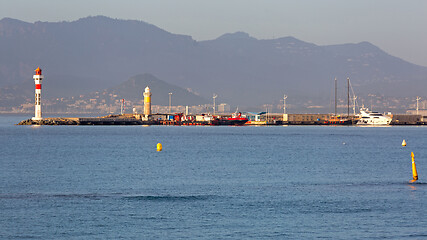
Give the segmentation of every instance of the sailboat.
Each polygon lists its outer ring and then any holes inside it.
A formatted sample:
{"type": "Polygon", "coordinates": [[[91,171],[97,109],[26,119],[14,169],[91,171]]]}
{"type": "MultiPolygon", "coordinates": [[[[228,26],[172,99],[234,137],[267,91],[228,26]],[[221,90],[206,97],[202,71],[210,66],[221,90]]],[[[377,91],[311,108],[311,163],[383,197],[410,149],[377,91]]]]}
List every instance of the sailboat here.
{"type": "MultiPolygon", "coordinates": [[[[344,116],[337,115],[337,80],[335,77],[335,110],[334,115],[333,115],[328,119],[324,122],[327,125],[351,125],[353,124],[353,120],[350,117],[350,91],[350,81],[348,77],[347,79],[347,104],[348,102],[347,106],[348,110],[347,117],[342,117],[344,116]]],[[[356,97],[354,97],[354,99],[354,106],[356,103],[355,104],[356,97]]],[[[354,90],[353,92],[353,97],[354,95],[354,90]]]]}

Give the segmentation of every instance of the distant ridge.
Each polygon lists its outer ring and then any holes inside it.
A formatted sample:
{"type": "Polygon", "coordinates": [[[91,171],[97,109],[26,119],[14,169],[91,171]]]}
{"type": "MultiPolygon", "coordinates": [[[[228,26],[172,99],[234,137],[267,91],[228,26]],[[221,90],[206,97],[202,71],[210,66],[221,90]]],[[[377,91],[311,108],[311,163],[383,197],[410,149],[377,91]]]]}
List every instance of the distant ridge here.
{"type": "Polygon", "coordinates": [[[173,105],[190,105],[188,106],[196,105],[200,105],[208,103],[207,100],[189,91],[161,80],[150,74],[146,73],[147,74],[139,74],[130,78],[130,79],[117,86],[111,88],[106,91],[115,94],[123,98],[131,100],[136,101],[143,99],[142,93],[143,93],[145,88],[149,86],[153,95],[152,96],[152,105],[158,105],[167,106],[169,103],[169,93],[172,92],[172,97],[173,105]]]}
{"type": "Polygon", "coordinates": [[[113,87],[129,78],[143,72],[151,73],[161,79],[166,79],[169,83],[184,89],[190,88],[209,100],[214,92],[218,97],[218,101],[240,106],[258,106],[280,101],[284,93],[289,96],[289,103],[293,102],[300,105],[327,105],[330,99],[333,86],[333,78],[338,77],[340,88],[344,88],[346,78],[350,77],[357,95],[361,97],[371,94],[390,96],[423,96],[427,87],[427,68],[406,62],[383,51],[379,48],[367,42],[322,46],[302,41],[292,37],[259,40],[244,32],[228,33],[210,41],[196,41],[189,36],[170,33],[144,21],[114,19],[102,16],[93,16],[70,22],[44,22],[28,23],[8,18],[0,19],[0,102],[22,104],[25,99],[32,99],[32,71],[39,66],[44,70],[45,78],[43,88],[46,99],[83,94],[113,87]]]}

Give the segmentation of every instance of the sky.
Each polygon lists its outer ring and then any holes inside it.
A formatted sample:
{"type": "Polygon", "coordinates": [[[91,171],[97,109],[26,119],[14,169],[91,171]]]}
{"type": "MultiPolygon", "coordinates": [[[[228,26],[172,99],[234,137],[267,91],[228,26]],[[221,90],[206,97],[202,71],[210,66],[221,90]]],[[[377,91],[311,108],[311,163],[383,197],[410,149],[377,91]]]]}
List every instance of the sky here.
{"type": "Polygon", "coordinates": [[[46,21],[50,22],[67,21],[72,21],[89,16],[101,15],[113,18],[139,20],[155,25],[169,32],[191,36],[196,40],[205,40],[214,39],[224,34],[239,31],[245,32],[258,39],[268,39],[292,36],[301,40],[319,45],[330,45],[368,41],[390,54],[415,64],[427,66],[427,0],[421,0],[208,0],[63,0],[0,0],[0,19],[7,17],[22,20],[27,22],[46,21]]]}

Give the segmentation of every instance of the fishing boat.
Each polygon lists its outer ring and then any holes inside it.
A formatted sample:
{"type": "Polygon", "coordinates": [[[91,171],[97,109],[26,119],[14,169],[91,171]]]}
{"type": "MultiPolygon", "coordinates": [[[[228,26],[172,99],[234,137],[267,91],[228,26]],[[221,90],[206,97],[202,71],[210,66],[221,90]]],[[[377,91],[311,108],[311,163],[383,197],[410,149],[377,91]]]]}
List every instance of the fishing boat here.
{"type": "Polygon", "coordinates": [[[392,119],[390,116],[384,115],[378,112],[371,111],[367,108],[362,107],[360,110],[360,118],[357,123],[359,125],[390,125],[392,119]]]}
{"type": "Polygon", "coordinates": [[[339,116],[331,116],[330,118],[325,121],[324,122],[325,125],[352,125],[353,123],[351,119],[347,118],[343,118],[339,116]]]}
{"type": "Polygon", "coordinates": [[[248,120],[248,118],[244,117],[242,117],[241,113],[236,111],[237,112],[233,113],[231,117],[220,117],[215,119],[211,121],[211,125],[238,125],[236,126],[244,125],[248,120]]]}

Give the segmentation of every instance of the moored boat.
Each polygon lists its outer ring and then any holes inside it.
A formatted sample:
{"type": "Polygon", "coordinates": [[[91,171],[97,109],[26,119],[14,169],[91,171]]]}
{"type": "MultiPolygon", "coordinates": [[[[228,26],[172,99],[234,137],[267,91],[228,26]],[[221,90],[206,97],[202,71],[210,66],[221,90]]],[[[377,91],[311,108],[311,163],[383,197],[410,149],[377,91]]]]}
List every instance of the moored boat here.
{"type": "Polygon", "coordinates": [[[371,111],[367,108],[362,107],[360,110],[360,118],[357,123],[359,125],[390,125],[392,118],[389,116],[387,116],[377,112],[371,111]]]}
{"type": "Polygon", "coordinates": [[[324,122],[325,125],[352,125],[353,123],[353,121],[351,119],[347,118],[343,118],[335,116],[333,116],[331,117],[325,121],[324,122]]]}
{"type": "Polygon", "coordinates": [[[248,120],[248,118],[242,116],[240,112],[234,112],[231,117],[222,117],[212,120],[211,125],[239,125],[237,126],[244,125],[248,120]]]}

